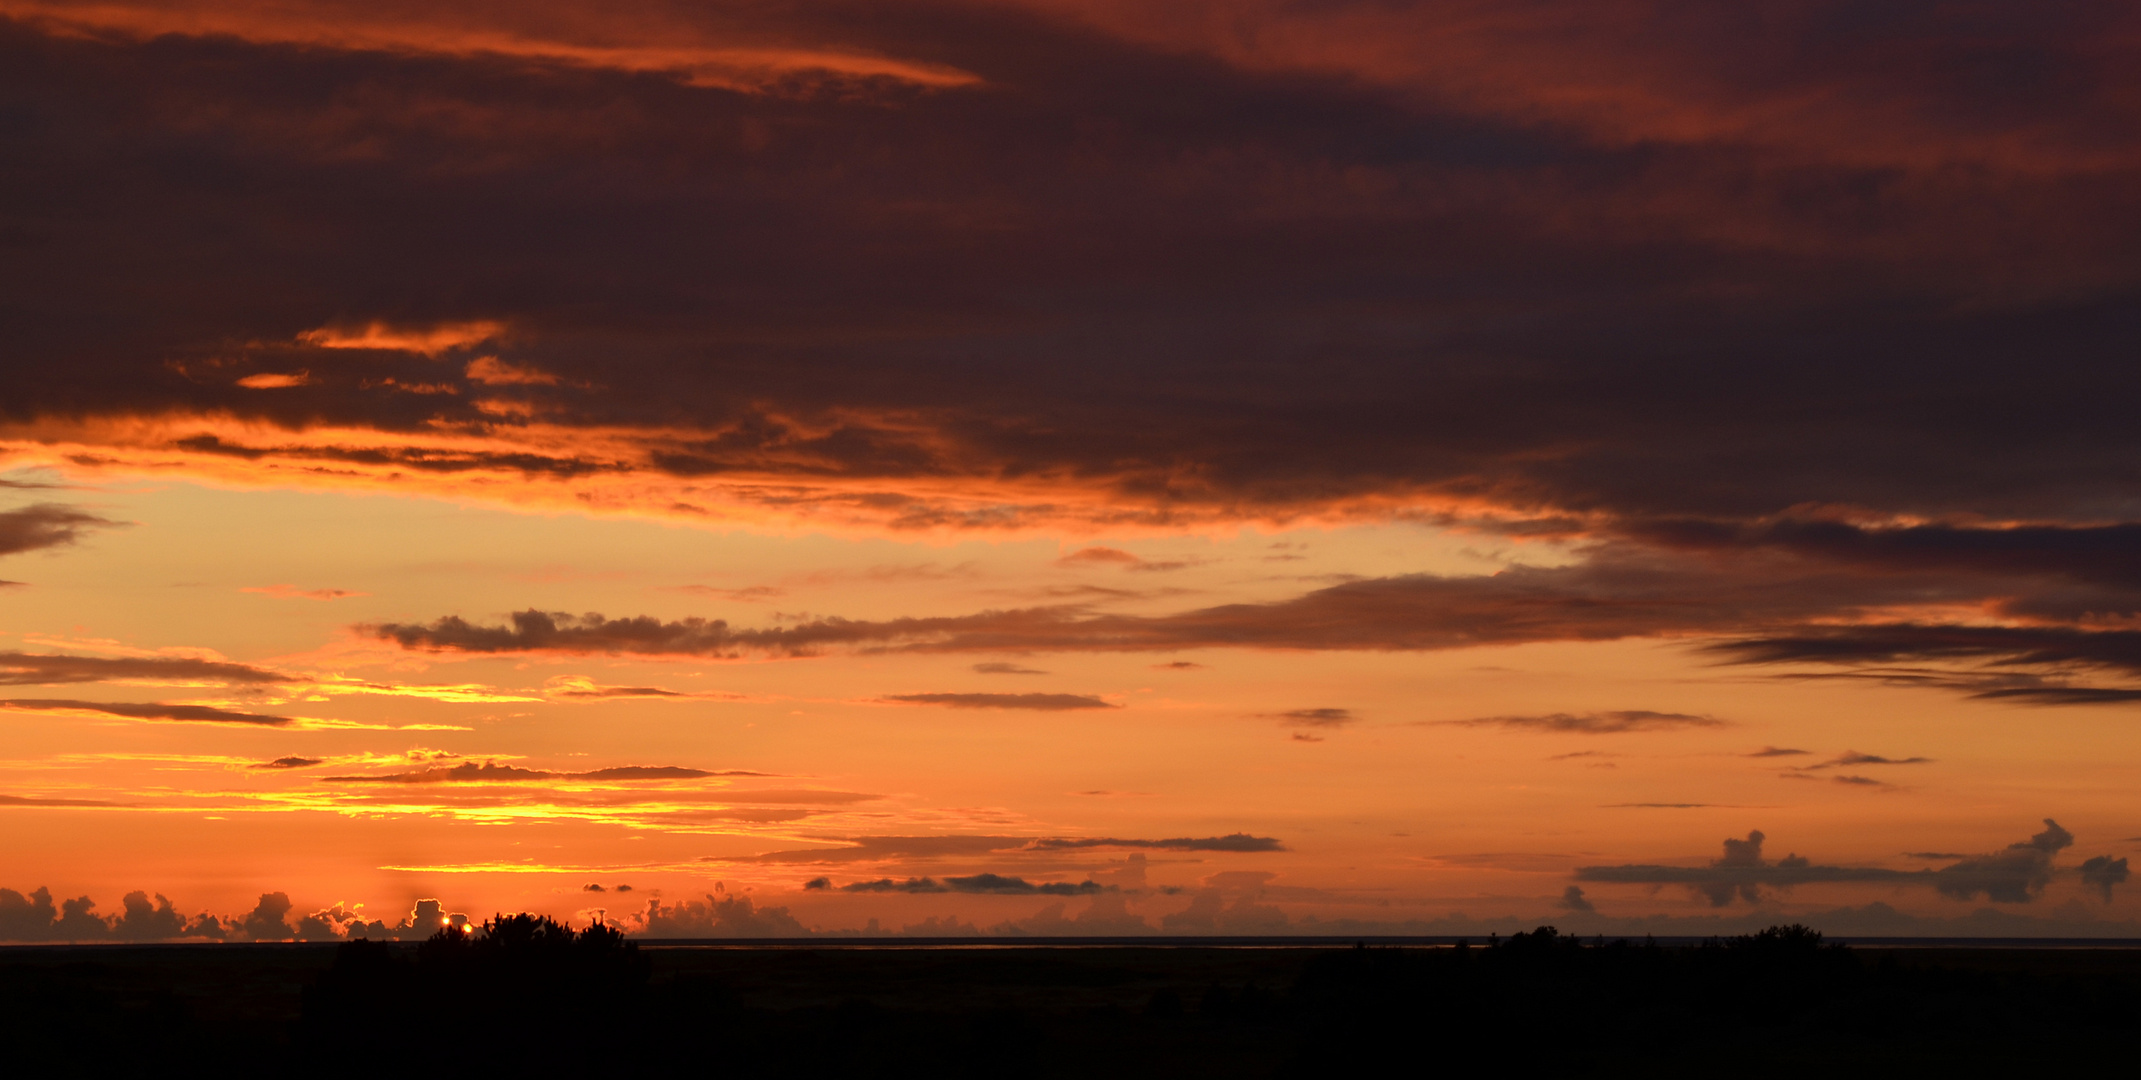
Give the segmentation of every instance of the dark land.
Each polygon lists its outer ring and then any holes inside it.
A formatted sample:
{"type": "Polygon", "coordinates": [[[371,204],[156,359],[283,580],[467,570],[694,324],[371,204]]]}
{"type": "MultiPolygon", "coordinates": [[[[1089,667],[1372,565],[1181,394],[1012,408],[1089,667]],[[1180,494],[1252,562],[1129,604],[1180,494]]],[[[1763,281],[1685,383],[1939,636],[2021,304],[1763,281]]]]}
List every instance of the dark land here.
{"type": "Polygon", "coordinates": [[[1761,1076],[1821,1067],[1849,1071],[2101,1068],[2126,1061],[2141,1027],[2141,948],[1914,944],[1844,947],[1794,927],[1698,943],[1575,940],[1548,930],[1456,946],[1335,943],[1234,945],[689,945],[637,942],[520,917],[468,936],[399,943],[22,947],[0,950],[0,1036],[19,1075],[145,1076],[211,1070],[224,1075],[620,1075],[651,1070],[779,1076],[1322,1076],[1354,1071],[1706,1069],[1761,1076]]]}

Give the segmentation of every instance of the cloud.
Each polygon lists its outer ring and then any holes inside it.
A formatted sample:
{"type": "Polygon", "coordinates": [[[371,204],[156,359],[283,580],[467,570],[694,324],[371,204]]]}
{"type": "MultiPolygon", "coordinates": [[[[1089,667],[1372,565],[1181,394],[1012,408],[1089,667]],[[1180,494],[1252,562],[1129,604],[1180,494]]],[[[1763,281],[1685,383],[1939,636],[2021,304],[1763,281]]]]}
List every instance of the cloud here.
{"type": "Polygon", "coordinates": [[[308,599],[318,601],[332,601],[347,598],[371,595],[360,591],[327,588],[306,590],[287,584],[277,584],[268,586],[240,588],[241,592],[259,594],[281,599],[308,599]]]}
{"type": "Polygon", "coordinates": [[[556,385],[559,381],[558,376],[529,367],[512,365],[501,361],[495,357],[485,356],[469,361],[465,369],[466,377],[474,382],[485,385],[556,385]]]}
{"type": "Polygon", "coordinates": [[[1069,567],[1088,566],[1117,566],[1127,570],[1147,572],[1164,572],[1183,568],[1194,564],[1187,560],[1167,560],[1159,561],[1147,560],[1130,552],[1103,546],[1095,546],[1078,550],[1060,558],[1057,564],[1069,567]]]}
{"type": "Polygon", "coordinates": [[[235,385],[249,389],[282,389],[309,385],[312,381],[308,371],[294,372],[267,372],[246,376],[235,380],[235,385]]]}
{"type": "Polygon", "coordinates": [[[95,702],[65,699],[0,699],[0,709],[71,714],[108,715],[138,720],[159,721],[222,723],[267,726],[282,726],[292,724],[292,718],[248,713],[205,706],[176,704],[95,702]]]}
{"type": "Polygon", "coordinates": [[[1278,720],[1285,726],[1316,728],[1338,728],[1357,722],[1359,718],[1350,709],[1330,707],[1296,709],[1278,713],[1258,714],[1263,717],[1278,720]]]}
{"type": "Polygon", "coordinates": [[[2141,632],[2048,625],[2026,626],[1968,626],[1913,623],[1884,623],[1856,626],[1808,628],[1791,634],[1745,638],[1708,644],[1703,648],[1736,664],[1817,664],[1854,667],[1853,677],[1910,685],[1927,685],[1963,691],[1973,698],[2045,705],[2115,704],[2141,699],[2141,690],[2069,685],[2026,670],[2033,666],[2053,669],[2094,668],[2141,675],[2141,632]],[[1967,670],[1891,666],[1925,661],[1981,665],[1967,670]]]}
{"type": "Polygon", "coordinates": [[[990,873],[948,877],[940,881],[930,877],[912,878],[901,881],[888,878],[871,881],[859,881],[836,887],[839,891],[870,893],[968,893],[992,895],[1087,895],[1110,890],[1113,886],[1103,886],[1089,880],[1076,883],[1054,882],[1033,883],[1019,877],[1008,877],[990,873]]]}
{"type": "Polygon", "coordinates": [[[0,807],[12,806],[25,807],[121,807],[127,804],[112,802],[106,800],[0,795],[0,807]]]}
{"type": "Polygon", "coordinates": [[[546,680],[543,692],[549,698],[568,701],[594,701],[635,699],[685,701],[694,700],[740,700],[744,695],[724,692],[703,692],[681,691],[651,686],[616,686],[599,684],[583,676],[558,676],[546,680]]]}
{"type": "Polygon", "coordinates": [[[2027,903],[2038,897],[2053,878],[2053,856],[2073,843],[2072,835],[2047,818],[2043,832],[1991,854],[1968,857],[1940,869],[1905,871],[1876,867],[1850,867],[1816,864],[1795,854],[1773,862],[1763,858],[1764,833],[1752,830],[1744,840],[1725,839],[1723,856],[1700,868],[1651,865],[1587,866],[1576,870],[1578,882],[1687,886],[1719,908],[1739,899],[1758,904],[1766,887],[1787,889],[1808,884],[1876,884],[1930,886],[1947,897],[1966,901],[1978,895],[1997,903],[2027,903]]]}
{"type": "Polygon", "coordinates": [[[523,782],[551,779],[560,775],[549,771],[533,770],[487,762],[480,764],[470,762],[459,765],[380,775],[347,775],[320,777],[322,781],[352,783],[393,783],[397,784],[523,782]]]}
{"type": "Polygon", "coordinates": [[[294,756],[286,756],[269,761],[254,764],[247,767],[253,769],[281,770],[307,768],[324,763],[323,759],[294,756]]]}
{"type": "Polygon", "coordinates": [[[667,591],[707,596],[737,602],[756,603],[786,595],[786,589],[772,586],[754,586],[739,588],[719,588],[702,585],[669,586],[667,591]]]}
{"type": "Polygon", "coordinates": [[[1811,765],[1802,767],[1811,770],[1825,769],[1843,766],[1876,765],[1911,765],[1932,763],[1933,759],[1920,756],[1898,759],[1852,751],[1848,751],[1843,754],[1831,759],[1811,765]]]}
{"type": "Polygon", "coordinates": [[[936,705],[964,709],[1009,709],[1051,711],[1121,708],[1095,696],[1057,693],[921,693],[885,696],[882,700],[910,704],[936,705]]]}
{"type": "Polygon", "coordinates": [[[262,894],[254,909],[238,920],[237,928],[252,940],[261,941],[285,940],[296,936],[296,930],[287,923],[287,916],[294,906],[287,893],[277,891],[262,894]]]}
{"type": "Polygon", "coordinates": [[[713,859],[708,861],[738,861],[795,863],[827,863],[919,860],[986,856],[1000,858],[1028,854],[1108,848],[1229,852],[1263,852],[1288,850],[1276,839],[1239,833],[1211,837],[1162,839],[981,835],[818,837],[838,845],[811,849],[774,851],[739,860],[713,859]]]}
{"type": "Polygon", "coordinates": [[[376,320],[359,326],[328,326],[305,331],[297,336],[297,340],[316,347],[333,350],[375,350],[411,352],[428,356],[481,344],[504,333],[506,327],[495,321],[481,320],[436,323],[424,326],[406,324],[397,326],[376,320]]]}
{"type": "Polygon", "coordinates": [[[1580,714],[1556,713],[1549,714],[1493,716],[1437,723],[1456,726],[1495,727],[1518,730],[1584,734],[1612,734],[1725,726],[1724,721],[1701,715],[1640,710],[1623,710],[1580,714]]]}
{"type": "MultiPolygon", "coordinates": [[[[901,534],[1059,530],[1110,536],[1394,519],[1538,538],[1566,565],[1353,581],[1286,600],[1133,616],[1069,607],[775,626],[545,616],[552,625],[392,624],[378,629],[412,649],[721,656],[855,650],[1449,649],[1543,641],[1727,640],[1713,658],[1820,666],[1943,665],[1914,684],[2025,707],[2141,701],[2128,617],[2141,605],[2129,489],[2141,436],[2118,406],[2141,388],[2130,360],[2137,212],[2127,86],[2136,46],[2080,8],[1990,10],[1964,28],[1935,4],[1899,7],[1868,37],[1817,4],[1738,24],[1686,10],[1550,5],[1487,21],[1445,5],[1258,5],[1170,20],[977,4],[668,5],[619,22],[547,6],[338,11],[24,0],[0,41],[21,160],[5,242],[39,267],[13,285],[7,368],[34,372],[0,402],[0,449],[12,462],[267,485],[417,492],[524,507],[901,534]],[[1984,41],[2017,69],[2072,77],[1987,83],[1984,41]],[[2026,394],[2013,391],[2014,356],[2048,357],[2026,394]],[[1778,65],[1777,40],[1834,62],[1778,65]]],[[[60,511],[8,511],[0,551],[105,526],[60,511]]],[[[1159,567],[1114,548],[1073,552],[1087,566],[1159,567]]]]}
{"type": "Polygon", "coordinates": [[[1058,562],[1065,565],[1117,565],[1127,567],[1134,567],[1145,562],[1140,557],[1123,550],[1101,546],[1094,546],[1075,551],[1060,558],[1058,562]]]}
{"type": "Polygon", "coordinates": [[[650,900],[646,909],[631,920],[641,936],[657,938],[789,938],[809,936],[810,932],[783,907],[755,907],[751,897],[723,892],[705,894],[704,900],[687,900],[667,906],[658,899],[650,900]]]}
{"type": "Polygon", "coordinates": [[[142,657],[108,658],[10,652],[0,652],[0,685],[54,685],[119,681],[187,684],[264,685],[297,681],[293,676],[245,664],[174,657],[142,657]]]}
{"type": "Polygon", "coordinates": [[[1584,891],[1580,886],[1570,885],[1565,888],[1562,896],[1556,903],[1556,907],[1574,914],[1594,914],[1597,908],[1585,895],[1584,891]]]}
{"type": "MultiPolygon", "coordinates": [[[[68,357],[13,393],[8,414],[59,455],[147,460],[256,480],[320,448],[354,459],[319,485],[459,469],[541,478],[497,494],[719,516],[786,507],[913,530],[1083,518],[1112,526],[1459,507],[1658,519],[1654,543],[1903,574],[1920,558],[1946,573],[2009,574],[2034,537],[1939,537],[1916,526],[1867,539],[1768,524],[1785,507],[1845,504],[1932,518],[2003,511],[2014,532],[2109,505],[2133,442],[2106,402],[2132,386],[2119,365],[2133,221],[2120,87],[2132,47],[2079,14],[1995,13],[1961,31],[1930,5],[1897,10],[1877,38],[1851,37],[1820,6],[1784,12],[1760,32],[1689,13],[1549,7],[1485,22],[1434,5],[1262,5],[1164,20],[989,6],[667,7],[604,23],[559,7],[315,12],[206,5],[33,4],[5,40],[29,158],[53,167],[18,178],[23,242],[50,256],[22,290],[21,355],[68,357]],[[246,467],[176,443],[224,421],[287,432],[246,467]],[[473,397],[361,390],[421,376],[570,408],[484,413],[473,397]],[[334,254],[276,243],[274,230],[196,236],[178,224],[222,214],[342,239],[334,254]],[[1973,62],[1990,40],[2020,68],[2077,74],[1993,95],[1973,62]],[[2004,364],[2036,341],[2061,375],[2002,398],[2004,364]],[[553,373],[559,382],[475,382],[467,366],[478,343],[502,370],[553,373]],[[1827,409],[1843,372],[1893,409],[1827,409]],[[1844,58],[1821,66],[1769,63],[1779,38],[1844,58]],[[309,372],[309,385],[246,392],[231,374],[309,372]],[[334,94],[364,94],[370,109],[324,115],[309,106],[334,94]],[[1120,136],[1103,146],[1062,117],[1103,117],[1120,136]],[[2000,425],[1945,405],[2001,400],[2000,425]],[[447,440],[486,443],[481,454],[432,456],[447,440]],[[213,189],[185,184],[189,164],[227,178],[213,189]],[[318,296],[361,297],[330,323],[318,296]],[[1372,306],[1376,333],[1332,316],[1372,306]],[[1909,395],[1936,377],[1951,395],[1933,403],[1909,395]],[[716,243],[736,259],[668,258],[716,243]],[[92,296],[134,314],[96,322],[92,296]],[[94,193],[68,185],[78,175],[114,177],[94,193]],[[363,180],[325,166],[362,156],[363,180]]],[[[2122,537],[2057,540],[2080,557],[2122,537]]]]}
{"type": "Polygon", "coordinates": [[[113,925],[113,936],[123,940],[166,940],[185,936],[188,922],[176,912],[171,901],[160,893],[155,895],[153,905],[147,892],[137,890],[122,897],[122,912],[113,925]]]}
{"type": "Polygon", "coordinates": [[[989,611],[964,616],[908,617],[877,621],[825,618],[783,626],[739,629],[720,619],[621,618],[528,610],[511,614],[506,625],[478,625],[452,615],[428,623],[361,624],[357,632],[421,651],[477,653],[551,652],[705,656],[812,655],[833,649],[912,652],[1159,651],[1218,646],[1318,650],[1418,651],[1557,640],[1599,641],[1743,626],[1749,605],[1765,606],[1776,614],[1833,612],[1835,605],[1785,580],[1772,583],[1708,579],[1626,552],[1578,566],[1546,569],[1519,567],[1483,576],[1412,575],[1350,581],[1270,604],[1230,604],[1161,616],[1098,614],[1076,605],[989,611]]]}
{"type": "Polygon", "coordinates": [[[329,776],[320,779],[335,782],[385,783],[518,783],[557,779],[600,781],[646,781],[707,778],[721,776],[767,776],[772,774],[741,771],[718,772],[675,766],[619,766],[578,773],[565,773],[529,769],[487,762],[480,764],[467,762],[459,765],[380,775],[329,776]]]}
{"type": "Polygon", "coordinates": [[[1761,856],[1766,836],[1757,829],[1742,840],[1725,839],[1723,856],[1706,867],[1672,867],[1648,865],[1598,866],[1579,867],[1576,876],[1579,881],[1605,883],[1682,884],[1708,899],[1714,907],[1728,906],[1736,897],[1751,903],[1760,903],[1764,886],[1787,888],[1798,885],[1821,883],[1889,883],[1928,879],[1929,872],[1908,872],[1869,867],[1818,866],[1794,854],[1771,863],[1761,856]]]}
{"type": "Polygon", "coordinates": [[[1278,839],[1266,837],[1258,837],[1245,833],[1234,833],[1229,835],[1199,838],[1140,839],[1068,837],[1046,837],[1034,839],[1025,845],[1028,849],[1038,851],[1086,849],[1103,847],[1226,852],[1270,852],[1287,850],[1278,839]]]}
{"type": "Polygon", "coordinates": [[[771,774],[738,770],[711,771],[675,766],[619,766],[568,775],[575,779],[607,781],[689,779],[725,776],[763,777],[771,774]]]}
{"type": "Polygon", "coordinates": [[[0,555],[14,554],[75,543],[91,529],[122,527],[127,523],[110,520],[67,505],[52,503],[40,503],[0,512],[0,555]]]}
{"type": "Polygon", "coordinates": [[[1049,672],[1008,662],[993,661],[978,663],[971,666],[971,670],[979,674],[1044,675],[1049,672]]]}
{"type": "MultiPolygon", "coordinates": [[[[805,656],[829,652],[1164,651],[1193,647],[1413,651],[1536,642],[1727,634],[1755,621],[1785,625],[1928,595],[1926,582],[1807,580],[1792,575],[1726,574],[1604,544],[1581,564],[1551,568],[1514,567],[1492,575],[1461,577],[1417,575],[1350,581],[1270,604],[1232,604],[1165,615],[1107,614],[1072,605],[875,621],[827,618],[762,628],[737,628],[721,620],[628,618],[522,611],[503,626],[481,626],[450,616],[428,624],[378,624],[358,630],[416,650],[473,653],[557,652],[735,657],[754,654],[805,656]]],[[[1727,638],[1700,647],[1730,663],[1817,662],[1858,667],[1844,678],[1892,677],[1863,667],[1902,655],[2034,666],[2087,664],[2141,669],[2141,633],[2100,629],[1870,624],[1856,627],[1817,626],[1800,635],[1727,638]]],[[[1979,697],[2039,704],[2124,700],[2125,689],[2075,687],[2026,671],[1944,671],[1907,675],[1919,684],[1967,692],[1979,697]]],[[[1613,713],[1598,713],[1591,723],[1618,729],[1613,713]]]]}
{"type": "Polygon", "coordinates": [[[2097,893],[2105,903],[2111,902],[2114,886],[2123,883],[2129,879],[2128,859],[2122,857],[2115,859],[2109,856],[2096,856],[2084,861],[2080,869],[2081,877],[2085,887],[2097,893]]]}
{"type": "Polygon", "coordinates": [[[2044,830],[2027,840],[2012,844],[1999,852],[1967,859],[1934,872],[1935,885],[1942,894],[1965,900],[1978,895],[1995,902],[2019,903],[2031,901],[2051,880],[2053,856],[2073,844],[2074,836],[2047,817],[2044,830]]]}
{"type": "Polygon", "coordinates": [[[1763,750],[1744,755],[1753,758],[1766,758],[1792,756],[1805,756],[1811,752],[1805,750],[1767,746],[1763,750]]]}
{"type": "Polygon", "coordinates": [[[1797,781],[1824,782],[1851,787],[1891,790],[1900,790],[1896,785],[1879,779],[1853,774],[1844,774],[1821,777],[1807,775],[1803,772],[1788,772],[1779,774],[1780,779],[1797,781]]]}
{"type": "Polygon", "coordinates": [[[1243,891],[1231,905],[1225,904],[1225,892],[1220,888],[1206,888],[1194,894],[1187,909],[1161,916],[1160,925],[1163,931],[1173,933],[1214,933],[1244,935],[1283,933],[1291,928],[1291,920],[1276,906],[1258,903],[1256,890],[1243,891]]]}

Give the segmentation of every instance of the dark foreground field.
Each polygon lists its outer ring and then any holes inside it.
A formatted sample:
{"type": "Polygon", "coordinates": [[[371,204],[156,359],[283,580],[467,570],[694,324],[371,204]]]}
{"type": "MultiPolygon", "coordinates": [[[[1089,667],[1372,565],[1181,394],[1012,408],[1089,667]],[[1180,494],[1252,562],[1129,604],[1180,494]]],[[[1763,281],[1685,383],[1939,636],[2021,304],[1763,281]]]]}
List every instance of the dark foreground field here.
{"type": "Polygon", "coordinates": [[[18,1075],[151,1075],[212,1068],[223,1075],[623,1074],[657,1069],[687,1075],[860,1076],[1321,1076],[1351,1073],[1671,1067],[1765,1076],[1821,1066],[1849,1071],[2101,1068],[2127,1062],[2141,1024],[2141,949],[1842,948],[1790,931],[1699,945],[1583,944],[1545,932],[1463,947],[1086,947],[780,948],[632,947],[608,935],[576,935],[526,921],[492,937],[416,944],[41,947],[0,950],[0,1035],[18,1075]]]}

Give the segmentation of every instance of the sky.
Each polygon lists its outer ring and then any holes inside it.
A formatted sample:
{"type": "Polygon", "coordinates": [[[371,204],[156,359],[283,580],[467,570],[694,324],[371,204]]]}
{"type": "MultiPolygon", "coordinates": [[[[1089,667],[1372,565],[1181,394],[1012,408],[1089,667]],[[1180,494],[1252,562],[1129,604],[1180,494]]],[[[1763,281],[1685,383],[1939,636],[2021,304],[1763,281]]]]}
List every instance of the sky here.
{"type": "Polygon", "coordinates": [[[1748,7],[1577,0],[1283,2],[463,0],[0,0],[0,939],[422,935],[450,916],[526,910],[658,936],[1482,933],[1550,922],[1580,932],[1723,933],[1794,920],[1857,934],[2141,936],[2126,860],[2141,849],[2141,365],[2141,13],[2124,3],[1793,0],[1748,7]]]}

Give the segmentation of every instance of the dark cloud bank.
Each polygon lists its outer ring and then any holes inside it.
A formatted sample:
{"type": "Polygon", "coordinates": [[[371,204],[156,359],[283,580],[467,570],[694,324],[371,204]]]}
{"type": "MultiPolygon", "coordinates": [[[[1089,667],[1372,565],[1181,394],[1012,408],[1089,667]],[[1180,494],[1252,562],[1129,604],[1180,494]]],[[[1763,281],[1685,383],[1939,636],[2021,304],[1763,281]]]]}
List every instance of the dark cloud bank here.
{"type": "MultiPolygon", "coordinates": [[[[602,31],[659,47],[744,40],[892,57],[956,79],[806,73],[740,82],[456,46],[354,47],[372,13],[338,8],[321,40],[96,30],[0,18],[0,91],[17,168],[0,178],[0,294],[9,297],[0,437],[84,443],[78,465],[124,451],[302,476],[371,469],[405,483],[500,471],[593,499],[592,483],[691,483],[773,509],[823,504],[898,528],[993,527],[1076,517],[1146,524],[1348,510],[1582,540],[1578,564],[1470,579],[1414,575],[1343,584],[1285,601],[1130,618],[1065,607],[772,628],[523,613],[505,628],[451,619],[374,628],[410,648],[720,654],[862,648],[965,650],[1410,649],[1651,637],[1714,639],[1714,660],[1952,690],[2021,705],[2119,704],[2141,699],[2141,649],[2118,621],[2141,612],[2137,318],[2141,305],[2141,155],[2130,136],[2140,55],[2099,4],[1986,7],[1961,23],[1939,4],[1793,4],[1754,21],[1613,5],[1536,4],[1521,34],[1424,6],[1382,6],[1369,39],[1342,6],[1290,9],[1307,39],[1338,43],[1305,61],[1276,33],[1248,63],[1232,38],[1144,36],[997,5],[836,2],[739,8],[647,2],[602,31]],[[2008,624],[1950,625],[1883,614],[1948,603],[2008,624]],[[999,505],[946,504],[948,489],[1007,490],[999,505]],[[1414,43],[1421,67],[1382,64],[1391,40],[1414,43]],[[470,437],[453,449],[411,441],[439,431],[470,437]]],[[[0,513],[0,554],[53,546],[113,523],[49,502],[0,513]]],[[[541,2],[464,14],[494,36],[574,39],[580,23],[541,2]]],[[[1095,547],[1082,562],[1154,568],[1095,547]]]]}
{"type": "MultiPolygon", "coordinates": [[[[1360,40],[1304,65],[1225,63],[1226,41],[1149,42],[1000,5],[842,3],[726,9],[645,3],[660,40],[752,40],[880,53],[972,74],[962,86],[810,78],[768,93],[467,49],[380,49],[217,36],[64,33],[21,19],[0,23],[0,70],[22,168],[6,178],[10,370],[23,372],[0,411],[13,418],[194,412],[397,432],[434,422],[484,432],[520,422],[479,400],[532,401],[585,425],[680,425],[705,433],[626,462],[600,452],[412,453],[391,441],[288,454],[274,437],[177,436],[173,449],[306,466],[384,462],[422,473],[500,466],[555,480],[637,469],[686,478],[765,470],[801,477],[1076,477],[1153,516],[1415,490],[1569,511],[1712,518],[1738,543],[1826,545],[1824,538],[1748,533],[1745,519],[1811,503],[2103,524],[2120,519],[2141,449],[2123,407],[2141,386],[2128,358],[2137,279],[2130,43],[2086,3],[1975,12],[1966,33],[1940,5],[1882,2],[1876,35],[1829,3],[1794,5],[1763,21],[1546,4],[1523,39],[1443,25],[1434,8],[1383,15],[1399,37],[1474,50],[1421,81],[1348,63],[1388,43],[1360,40]],[[379,321],[420,326],[492,320],[489,366],[446,344],[325,350],[300,334],[379,321]],[[1551,84],[1564,71],[1595,73],[1587,95],[1551,84]],[[1854,104],[1822,121],[1810,101],[1854,104]]],[[[1948,564],[2004,570],[2029,535],[1945,551],[1948,564]]],[[[497,33],[574,33],[538,3],[504,20],[497,33]]],[[[1901,561],[1892,547],[1826,546],[1839,559],[1901,561]]]]}

